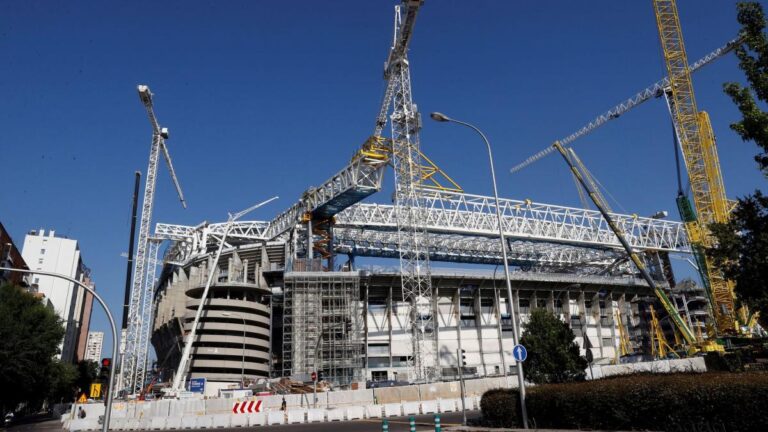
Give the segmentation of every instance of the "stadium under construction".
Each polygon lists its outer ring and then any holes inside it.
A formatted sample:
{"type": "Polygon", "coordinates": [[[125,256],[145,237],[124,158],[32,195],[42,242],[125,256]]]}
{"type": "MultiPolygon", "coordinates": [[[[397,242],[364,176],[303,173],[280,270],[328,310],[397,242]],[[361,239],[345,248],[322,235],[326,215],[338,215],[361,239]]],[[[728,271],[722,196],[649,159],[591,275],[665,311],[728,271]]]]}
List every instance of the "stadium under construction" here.
{"type": "MultiPolygon", "coordinates": [[[[149,114],[153,135],[132,289],[120,388],[138,395],[147,384],[149,339],[154,347],[159,369],[174,377],[172,387],[177,392],[192,378],[207,378],[210,391],[285,376],[304,382],[315,372],[336,388],[357,387],[366,382],[428,382],[466,377],[505,376],[517,372],[512,349],[534,308],[550,310],[570,326],[582,351],[599,364],[665,354],[664,334],[689,352],[715,350],[707,341],[749,327],[733,306],[732,287],[701,253],[710,238],[685,197],[678,198],[685,223],[668,220],[665,213],[647,217],[611,213],[595,181],[568,144],[654,96],[667,98],[690,178],[694,202],[701,223],[717,219],[720,207],[727,208],[708,116],[687,105],[684,90],[690,90],[690,73],[733,50],[735,40],[690,66],[686,61],[674,1],[654,1],[666,60],[682,58],[684,72],[667,65],[668,76],[563,140],[527,160],[521,167],[558,150],[574,174],[585,208],[569,207],[467,193],[420,150],[421,116],[413,100],[408,49],[422,0],[406,0],[395,7],[394,35],[384,67],[386,89],[370,136],[341,169],[317,187],[309,187],[295,203],[269,221],[240,221],[247,211],[230,216],[227,222],[187,226],[158,223],[150,234],[157,163],[162,149],[181,200],[185,204],[164,143],[168,135],[155,116],[152,95],[147,86],[139,86],[139,95],[149,114]],[[674,255],[696,263],[705,286],[687,282],[678,286],[669,260],[674,255]],[[368,199],[381,189],[388,166],[393,168],[394,192],[391,205],[368,199]],[[690,159],[692,152],[715,158],[714,162],[690,159]],[[681,39],[667,50],[670,34],[681,39]],[[457,357],[465,351],[466,366],[457,357]],[[168,242],[161,258],[161,243],[168,242]]],[[[454,121],[437,112],[432,114],[436,121],[454,121]]]]}

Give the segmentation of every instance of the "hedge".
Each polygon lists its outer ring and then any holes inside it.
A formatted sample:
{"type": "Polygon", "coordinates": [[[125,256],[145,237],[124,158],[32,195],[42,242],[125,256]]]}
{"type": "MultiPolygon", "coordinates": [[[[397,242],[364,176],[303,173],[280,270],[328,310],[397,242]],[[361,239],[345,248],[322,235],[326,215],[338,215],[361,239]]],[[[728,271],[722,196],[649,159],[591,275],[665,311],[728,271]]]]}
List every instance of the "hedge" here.
{"type": "MultiPolygon", "coordinates": [[[[750,431],[767,430],[768,420],[768,373],[762,372],[733,374],[717,372],[701,374],[637,375],[610,378],[593,381],[543,385],[527,388],[526,402],[530,424],[538,428],[641,430],[692,431],[701,430],[750,431]]],[[[486,392],[480,400],[484,425],[494,427],[521,427],[517,389],[497,389],[486,392]]]]}

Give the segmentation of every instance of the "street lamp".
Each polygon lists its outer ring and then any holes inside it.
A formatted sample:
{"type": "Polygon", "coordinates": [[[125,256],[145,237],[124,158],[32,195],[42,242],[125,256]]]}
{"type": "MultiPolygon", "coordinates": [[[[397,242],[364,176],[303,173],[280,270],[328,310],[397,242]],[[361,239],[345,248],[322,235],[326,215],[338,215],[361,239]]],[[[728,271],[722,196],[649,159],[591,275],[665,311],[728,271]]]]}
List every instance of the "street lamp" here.
{"type": "Polygon", "coordinates": [[[244,317],[241,314],[232,312],[232,313],[228,312],[224,312],[220,315],[227,317],[238,316],[242,320],[243,326],[242,354],[241,371],[241,388],[244,388],[244,368],[245,352],[246,330],[246,325],[244,317]]]}
{"type": "MultiPolygon", "coordinates": [[[[503,229],[494,165],[491,146],[485,134],[475,126],[468,123],[450,118],[443,114],[438,112],[434,112],[429,115],[434,120],[440,122],[453,122],[467,127],[478,133],[486,144],[488,152],[495,202],[501,247],[509,302],[508,306],[513,329],[513,340],[515,345],[519,344],[519,335],[517,321],[515,317],[507,251],[507,247],[503,229]]],[[[528,424],[527,411],[525,401],[525,391],[524,376],[522,362],[517,361],[517,369],[518,383],[521,406],[523,425],[525,429],[528,429],[528,424]]]]}
{"type": "MultiPolygon", "coordinates": [[[[58,278],[66,280],[81,287],[91,294],[102,306],[109,321],[112,334],[112,358],[116,359],[118,355],[118,348],[119,344],[115,322],[110,310],[101,297],[97,294],[93,288],[75,279],[62,274],[52,272],[37,270],[29,270],[5,267],[0,267],[0,271],[20,272],[20,273],[44,275],[58,278]]],[[[110,425],[114,392],[114,380],[115,368],[110,366],[109,379],[105,404],[105,411],[102,432],[108,432],[110,425]]]]}

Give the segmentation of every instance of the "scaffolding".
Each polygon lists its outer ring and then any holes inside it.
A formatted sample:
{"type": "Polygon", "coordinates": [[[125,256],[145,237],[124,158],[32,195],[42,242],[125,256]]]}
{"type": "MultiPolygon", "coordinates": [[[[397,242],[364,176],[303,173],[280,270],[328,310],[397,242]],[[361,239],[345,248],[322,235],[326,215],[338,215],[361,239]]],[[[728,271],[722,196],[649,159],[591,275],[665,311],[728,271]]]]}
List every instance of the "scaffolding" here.
{"type": "Polygon", "coordinates": [[[347,386],[354,382],[362,382],[362,331],[363,327],[360,297],[360,278],[358,272],[293,272],[285,274],[284,280],[283,351],[283,374],[299,380],[307,380],[306,376],[314,372],[321,372],[325,380],[336,386],[347,386]]]}

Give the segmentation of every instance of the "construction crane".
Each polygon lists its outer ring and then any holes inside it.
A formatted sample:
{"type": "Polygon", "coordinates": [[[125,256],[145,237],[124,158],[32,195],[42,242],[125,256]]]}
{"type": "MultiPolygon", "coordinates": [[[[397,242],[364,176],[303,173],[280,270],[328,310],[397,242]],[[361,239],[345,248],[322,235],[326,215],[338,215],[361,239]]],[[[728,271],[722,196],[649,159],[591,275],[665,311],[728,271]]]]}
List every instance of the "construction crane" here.
{"type": "Polygon", "coordinates": [[[699,112],[697,108],[675,0],[652,0],[666,68],[669,76],[669,87],[665,94],[672,117],[678,142],[683,155],[695,206],[695,211],[684,194],[680,193],[677,200],[679,209],[695,251],[703,281],[710,295],[716,330],[719,335],[733,335],[740,332],[740,324],[736,315],[733,283],[725,279],[723,273],[702,250],[714,245],[714,240],[707,227],[710,223],[723,223],[729,220],[729,204],[726,197],[714,137],[708,115],[704,112],[699,112]]]}
{"type": "Polygon", "coordinates": [[[623,231],[616,223],[593,188],[585,179],[585,175],[573,160],[569,152],[557,140],[552,147],[559,152],[568,166],[571,172],[585,190],[604,219],[621,244],[628,256],[650,288],[654,293],[677,327],[688,345],[689,350],[694,353],[697,349],[697,340],[690,328],[680,315],[675,305],[653,279],[647,269],[645,264],[629,244],[623,231]]]}
{"type": "Polygon", "coordinates": [[[125,351],[121,372],[123,383],[122,387],[130,394],[139,394],[145,386],[146,371],[152,308],[151,301],[154,278],[148,279],[147,274],[155,275],[152,266],[156,265],[157,247],[150,239],[150,232],[154,200],[158,159],[162,153],[183,208],[186,208],[186,203],[165,142],[169,137],[168,129],[160,126],[154,112],[153,95],[147,85],[138,85],[137,88],[140,99],[146,109],[152,129],[152,141],[145,184],[135,265],[128,316],[128,330],[126,334],[125,351]]]}
{"type": "Polygon", "coordinates": [[[423,178],[419,136],[421,125],[420,116],[412,97],[410,70],[407,54],[418,12],[424,0],[403,0],[402,4],[395,6],[395,14],[393,42],[384,66],[384,78],[388,82],[374,130],[374,138],[380,138],[387,121],[387,116],[390,112],[392,160],[396,180],[394,202],[397,215],[397,230],[400,247],[400,269],[403,301],[410,304],[409,319],[412,348],[412,356],[409,362],[409,380],[418,382],[434,380],[438,374],[436,333],[434,323],[434,310],[426,230],[422,223],[423,206],[420,186],[423,178]]]}
{"type": "MultiPolygon", "coordinates": [[[[597,129],[650,99],[663,96],[670,85],[669,77],[665,77],[636,94],[632,97],[618,104],[606,112],[599,115],[589,123],[570,135],[559,140],[563,146],[567,146],[597,129]]],[[[741,43],[741,38],[736,38],[713,51],[689,66],[689,72],[692,73],[735,49],[741,43]]],[[[553,146],[548,146],[512,168],[510,173],[515,173],[554,152],[553,146]]]]}

